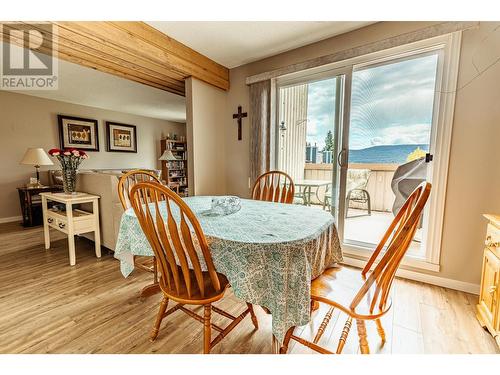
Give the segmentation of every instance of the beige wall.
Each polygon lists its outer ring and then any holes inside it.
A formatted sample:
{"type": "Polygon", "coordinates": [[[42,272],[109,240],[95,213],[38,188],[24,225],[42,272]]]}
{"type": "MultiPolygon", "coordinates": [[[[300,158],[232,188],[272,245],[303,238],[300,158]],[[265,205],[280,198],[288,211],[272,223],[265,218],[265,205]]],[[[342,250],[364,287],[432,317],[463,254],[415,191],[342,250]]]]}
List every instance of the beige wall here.
{"type": "Polygon", "coordinates": [[[450,278],[476,283],[480,283],[480,270],[482,259],[482,245],[485,235],[486,220],[481,217],[482,213],[500,213],[500,64],[495,65],[471,82],[477,74],[474,64],[483,70],[485,63],[493,63],[500,55],[500,32],[490,34],[499,23],[482,23],[479,29],[465,31],[463,35],[457,97],[456,95],[454,120],[443,231],[441,261],[443,268],[443,274],[450,278]]]}
{"type": "Polygon", "coordinates": [[[224,121],[227,93],[194,78],[187,78],[186,83],[186,122],[189,157],[188,159],[189,187],[191,195],[221,195],[225,193],[224,142],[224,121]]]}
{"type": "MultiPolygon", "coordinates": [[[[81,164],[81,169],[102,168],[160,168],[158,161],[161,136],[170,132],[185,136],[185,125],[168,121],[138,116],[51,100],[20,94],[0,91],[0,218],[20,216],[20,211],[16,187],[21,186],[27,182],[30,176],[34,176],[34,168],[30,166],[18,165],[27,147],[42,147],[47,151],[51,148],[60,146],[57,119],[57,114],[63,114],[96,119],[99,123],[99,152],[89,152],[90,158],[81,164]],[[113,121],[130,124],[137,125],[138,153],[128,153],[106,152],[105,121],[113,121]]],[[[54,166],[40,168],[44,170],[58,168],[57,161],[54,166]]]]}
{"type": "MultiPolygon", "coordinates": [[[[477,284],[480,280],[480,270],[485,223],[481,216],[483,212],[500,212],[500,148],[498,144],[500,137],[500,64],[496,64],[457,93],[448,182],[441,253],[441,271],[438,276],[477,284]]],[[[242,105],[244,111],[249,109],[249,92],[244,80],[248,76],[335,52],[416,30],[431,24],[433,22],[383,22],[237,68],[230,70],[231,87],[227,97],[225,147],[226,155],[227,193],[248,196],[249,158],[249,120],[244,120],[242,141],[236,140],[236,130],[231,117],[238,105],[242,105]]],[[[468,30],[463,33],[459,78],[459,87],[469,81],[475,74],[472,60],[485,66],[499,56],[500,33],[489,34],[497,24],[481,23],[480,28],[468,30]],[[480,42],[488,35],[486,42],[480,42]]]]}

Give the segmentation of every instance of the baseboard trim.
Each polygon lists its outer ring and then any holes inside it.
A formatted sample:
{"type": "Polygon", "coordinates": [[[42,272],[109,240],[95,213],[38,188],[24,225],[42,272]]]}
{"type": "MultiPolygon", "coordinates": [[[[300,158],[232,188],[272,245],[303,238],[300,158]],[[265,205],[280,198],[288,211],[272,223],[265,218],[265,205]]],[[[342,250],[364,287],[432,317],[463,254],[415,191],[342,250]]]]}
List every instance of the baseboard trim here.
{"type": "Polygon", "coordinates": [[[22,216],[14,216],[12,217],[8,217],[0,218],[0,224],[4,223],[8,223],[13,222],[22,221],[22,216]]]}
{"type": "MultiPolygon", "coordinates": [[[[423,273],[411,270],[400,268],[396,274],[399,277],[412,280],[448,288],[478,295],[480,290],[480,285],[442,277],[423,273]]],[[[344,264],[362,268],[367,262],[354,258],[344,257],[344,264]]]]}

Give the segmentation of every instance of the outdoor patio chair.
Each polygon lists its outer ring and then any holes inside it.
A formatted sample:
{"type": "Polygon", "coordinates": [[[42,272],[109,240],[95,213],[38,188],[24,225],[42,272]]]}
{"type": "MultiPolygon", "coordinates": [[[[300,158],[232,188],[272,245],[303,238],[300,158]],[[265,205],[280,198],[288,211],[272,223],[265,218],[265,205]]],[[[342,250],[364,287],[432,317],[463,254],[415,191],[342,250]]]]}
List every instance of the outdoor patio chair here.
{"type": "MultiPolygon", "coordinates": [[[[348,212],[351,201],[359,203],[366,204],[367,215],[371,215],[371,198],[368,191],[366,189],[371,171],[368,169],[348,169],[347,174],[347,183],[346,190],[347,190],[345,206],[345,217],[348,218],[348,212]]],[[[323,209],[328,208],[329,212],[331,209],[332,191],[328,185],[323,204],[323,209]]]]}
{"type": "Polygon", "coordinates": [[[304,198],[304,190],[303,192],[304,187],[298,186],[300,187],[296,187],[295,192],[293,198],[293,204],[304,205],[306,205],[306,202],[304,198]]]}

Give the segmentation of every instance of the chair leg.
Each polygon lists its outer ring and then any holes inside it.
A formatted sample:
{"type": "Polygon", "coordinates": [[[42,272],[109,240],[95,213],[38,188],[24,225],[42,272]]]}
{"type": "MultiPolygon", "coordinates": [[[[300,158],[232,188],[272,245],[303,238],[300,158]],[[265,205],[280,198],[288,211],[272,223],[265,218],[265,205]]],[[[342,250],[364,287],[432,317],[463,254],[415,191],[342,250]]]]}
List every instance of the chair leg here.
{"type": "Polygon", "coordinates": [[[370,217],[371,213],[371,198],[369,192],[367,190],[363,190],[364,193],[367,201],[368,216],[369,215],[370,217]]]}
{"type": "Polygon", "coordinates": [[[150,334],[150,341],[154,341],[157,337],[161,323],[168,305],[168,298],[164,297],[161,302],[160,306],[155,323],[152,330],[150,334]]]}
{"type": "Polygon", "coordinates": [[[346,196],[345,205],[345,218],[348,218],[349,205],[350,203],[352,191],[351,189],[347,194],[346,196]]]}
{"type": "Polygon", "coordinates": [[[204,354],[208,354],[210,353],[211,333],[211,304],[206,304],[208,305],[204,305],[204,343],[203,352],[204,354]]]}
{"type": "Polygon", "coordinates": [[[377,331],[382,341],[382,343],[384,343],[386,342],[386,338],[384,329],[381,323],[380,319],[376,319],[375,322],[377,327],[377,331]]]}
{"type": "Polygon", "coordinates": [[[319,302],[315,300],[311,300],[310,305],[310,312],[311,314],[316,311],[320,308],[320,306],[319,302]]]}
{"type": "MultiPolygon", "coordinates": [[[[317,344],[321,338],[325,331],[327,327],[335,309],[334,307],[330,307],[330,308],[322,321],[313,341],[314,344],[317,344]]],[[[319,304],[317,301],[313,301],[317,303],[318,303],[318,307],[319,309],[319,304]]]]}
{"type": "Polygon", "coordinates": [[[291,335],[292,336],[295,329],[295,327],[290,327],[286,333],[284,339],[283,344],[280,349],[279,352],[279,354],[286,354],[288,350],[289,343],[291,339],[291,335]]]}
{"type": "Polygon", "coordinates": [[[341,354],[342,351],[344,347],[350,330],[352,323],[352,318],[350,317],[349,316],[345,324],[339,340],[336,352],[337,354],[341,354]]]}
{"type": "Polygon", "coordinates": [[[249,310],[251,317],[252,322],[255,328],[256,329],[260,328],[259,327],[258,321],[253,308],[253,305],[249,303],[247,303],[247,307],[249,310]]]}
{"type": "Polygon", "coordinates": [[[263,306],[261,306],[262,309],[266,314],[271,315],[271,313],[269,309],[263,306]]]}
{"type": "Polygon", "coordinates": [[[331,212],[331,209],[330,198],[327,196],[324,197],[323,210],[327,210],[331,212]]]}
{"type": "Polygon", "coordinates": [[[153,267],[154,283],[157,284],[158,284],[158,269],[156,257],[153,256],[153,267]]]}
{"type": "Polygon", "coordinates": [[[366,330],[365,321],[360,319],[356,319],[357,328],[358,332],[359,340],[360,350],[362,354],[369,354],[369,347],[367,339],[367,334],[366,330]]]}

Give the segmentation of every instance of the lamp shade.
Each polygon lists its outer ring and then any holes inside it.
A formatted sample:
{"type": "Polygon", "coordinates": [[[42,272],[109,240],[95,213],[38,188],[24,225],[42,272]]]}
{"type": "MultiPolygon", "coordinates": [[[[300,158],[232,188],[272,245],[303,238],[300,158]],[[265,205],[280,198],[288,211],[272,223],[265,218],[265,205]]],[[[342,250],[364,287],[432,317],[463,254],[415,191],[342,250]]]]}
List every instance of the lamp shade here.
{"type": "Polygon", "coordinates": [[[173,161],[178,160],[173,154],[171,150],[168,149],[163,152],[164,153],[160,156],[159,160],[168,161],[173,161]]]}
{"type": "Polygon", "coordinates": [[[53,165],[53,163],[50,159],[46,152],[41,148],[28,148],[23,157],[20,164],[27,165],[34,165],[38,166],[45,165],[53,165]]]}

